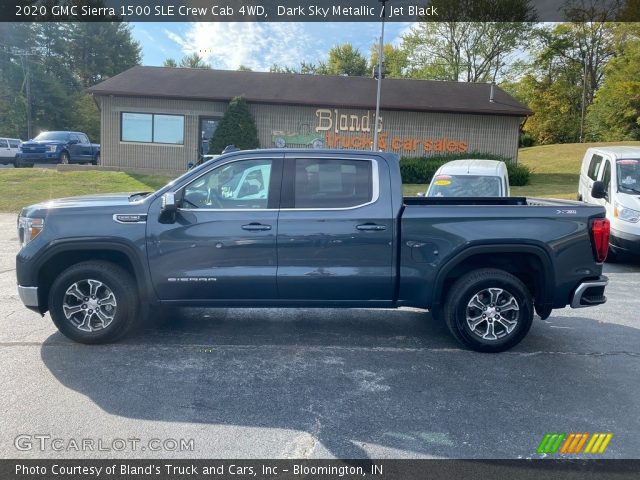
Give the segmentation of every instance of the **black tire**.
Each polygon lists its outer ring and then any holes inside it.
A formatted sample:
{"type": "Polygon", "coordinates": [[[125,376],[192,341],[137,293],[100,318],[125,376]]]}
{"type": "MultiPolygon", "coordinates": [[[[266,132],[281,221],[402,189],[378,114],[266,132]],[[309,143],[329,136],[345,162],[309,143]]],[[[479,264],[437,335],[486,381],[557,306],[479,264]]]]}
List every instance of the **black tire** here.
{"type": "Polygon", "coordinates": [[[20,159],[16,159],[14,163],[14,167],[17,168],[33,168],[34,164],[32,163],[27,163],[23,161],[20,159]]]}
{"type": "Polygon", "coordinates": [[[444,305],[444,319],[453,336],[466,347],[479,352],[499,352],[507,350],[519,343],[527,334],[530,329],[533,318],[533,309],[531,293],[518,278],[502,270],[494,269],[480,269],[471,272],[459,279],[451,288],[444,305]],[[488,314],[494,318],[493,320],[482,318],[488,314]],[[476,305],[485,305],[485,310],[479,309],[476,305]],[[475,305],[470,304],[476,298],[475,305]],[[475,323],[473,330],[470,323],[475,323]]]}
{"type": "Polygon", "coordinates": [[[65,165],[70,163],[70,158],[69,154],[65,151],[62,151],[60,155],[59,163],[65,165]]]}
{"type": "Polygon", "coordinates": [[[93,164],[91,165],[99,165],[100,161],[100,154],[97,154],[94,159],[91,163],[93,164]]]}
{"type": "Polygon", "coordinates": [[[102,261],[90,261],[73,265],[61,273],[52,284],[49,295],[49,310],[54,323],[63,335],[76,342],[88,344],[97,344],[113,342],[123,337],[132,329],[138,318],[138,297],[135,281],[129,273],[113,263],[102,261]],[[95,302],[101,299],[108,300],[110,290],[115,300],[115,311],[111,310],[108,304],[96,307],[95,302]],[[89,280],[102,284],[97,290],[96,300],[90,300],[91,286],[89,280]],[[74,284],[78,287],[76,292],[88,295],[83,299],[77,298],[75,294],[68,294],[74,284]],[[93,301],[96,313],[89,316],[88,326],[81,328],[85,325],[87,312],[91,312],[90,308],[93,301]],[[82,308],[76,313],[67,317],[63,305],[67,307],[69,312],[71,308],[82,308]],[[106,326],[98,315],[98,307],[103,317],[111,315],[111,319],[106,326]]]}

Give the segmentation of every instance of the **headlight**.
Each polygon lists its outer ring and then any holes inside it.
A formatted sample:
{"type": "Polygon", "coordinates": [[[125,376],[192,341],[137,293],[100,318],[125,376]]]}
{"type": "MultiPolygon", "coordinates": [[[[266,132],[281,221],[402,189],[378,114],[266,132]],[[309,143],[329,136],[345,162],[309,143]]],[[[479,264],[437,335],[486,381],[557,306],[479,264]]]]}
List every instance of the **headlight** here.
{"type": "Polygon", "coordinates": [[[48,147],[48,151],[51,152],[56,152],[59,146],[60,145],[49,145],[48,147]]]}
{"type": "Polygon", "coordinates": [[[614,204],[614,217],[619,219],[625,221],[632,223],[638,223],[640,220],[640,212],[623,206],[616,202],[614,204]]]}
{"type": "Polygon", "coordinates": [[[38,235],[39,235],[42,230],[44,226],[44,218],[34,218],[19,216],[18,219],[18,236],[21,247],[23,247],[26,245],[38,235]]]}

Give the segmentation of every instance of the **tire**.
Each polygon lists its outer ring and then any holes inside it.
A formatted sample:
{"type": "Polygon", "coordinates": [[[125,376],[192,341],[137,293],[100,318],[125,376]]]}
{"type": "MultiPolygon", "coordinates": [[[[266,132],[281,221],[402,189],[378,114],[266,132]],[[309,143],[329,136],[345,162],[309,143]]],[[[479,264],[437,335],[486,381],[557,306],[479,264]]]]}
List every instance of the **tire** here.
{"type": "Polygon", "coordinates": [[[135,282],[131,275],[120,267],[112,263],[103,261],[90,261],[73,265],[61,273],[52,284],[49,295],[49,310],[54,323],[61,333],[73,341],[88,344],[97,344],[113,342],[125,336],[136,323],[138,316],[138,296],[135,282]],[[91,297],[91,292],[95,293],[95,299],[91,297]],[[101,299],[103,304],[98,303],[101,299]]]}
{"type": "Polygon", "coordinates": [[[14,163],[15,168],[33,168],[34,164],[32,163],[26,163],[19,159],[17,159],[14,163]]]}
{"type": "Polygon", "coordinates": [[[518,344],[529,332],[533,318],[533,304],[531,294],[525,285],[516,277],[502,270],[494,269],[480,269],[471,272],[459,279],[452,287],[445,302],[443,315],[446,323],[453,336],[466,347],[479,352],[499,352],[507,350],[518,344]],[[493,321],[481,315],[495,316],[493,321]]]}
{"type": "Polygon", "coordinates": [[[99,165],[100,161],[100,154],[97,154],[94,159],[91,163],[93,165],[99,165]]]}
{"type": "Polygon", "coordinates": [[[69,155],[66,151],[62,151],[60,155],[59,162],[61,164],[66,165],[70,163],[70,159],[69,155]]]}

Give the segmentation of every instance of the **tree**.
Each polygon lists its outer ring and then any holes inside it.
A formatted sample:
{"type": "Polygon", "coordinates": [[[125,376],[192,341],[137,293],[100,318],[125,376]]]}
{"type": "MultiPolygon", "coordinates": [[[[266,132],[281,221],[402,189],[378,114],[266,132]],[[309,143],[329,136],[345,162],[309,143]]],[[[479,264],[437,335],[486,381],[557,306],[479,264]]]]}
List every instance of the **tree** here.
{"type": "Polygon", "coordinates": [[[166,59],[165,59],[162,66],[165,67],[177,68],[177,62],[172,58],[168,58],[166,59]]]}
{"type": "Polygon", "coordinates": [[[204,59],[194,52],[193,54],[184,56],[179,63],[179,67],[184,68],[190,68],[209,69],[212,67],[204,61],[204,59]]]}
{"type": "Polygon", "coordinates": [[[259,143],[256,124],[246,101],[243,97],[235,97],[231,101],[224,115],[216,129],[210,143],[209,153],[218,154],[228,145],[234,145],[241,149],[254,149],[259,147],[259,143]]]}
{"type": "MultiPolygon", "coordinates": [[[[401,78],[405,77],[408,66],[408,59],[406,50],[402,46],[396,47],[390,44],[385,44],[383,48],[383,59],[385,76],[389,78],[401,78]]],[[[378,64],[379,44],[375,44],[371,46],[371,51],[369,71],[372,72],[373,70],[378,64]]]]}
{"type": "Polygon", "coordinates": [[[302,61],[297,67],[282,66],[275,63],[270,66],[269,71],[275,73],[280,73],[303,74],[317,74],[318,67],[315,64],[302,61]]]}
{"type": "Polygon", "coordinates": [[[242,71],[249,72],[254,71],[251,68],[242,64],[237,68],[237,71],[242,71]]]}
{"type": "Polygon", "coordinates": [[[437,7],[441,21],[421,21],[411,29],[409,33],[403,36],[403,46],[407,51],[410,68],[407,74],[414,78],[475,82],[497,81],[508,70],[512,55],[525,45],[532,31],[535,14],[528,0],[434,0],[431,4],[437,7]]]}
{"type": "Polygon", "coordinates": [[[317,71],[322,74],[333,75],[362,76],[366,76],[368,73],[367,61],[363,55],[349,43],[332,47],[329,52],[327,62],[320,62],[317,71]]]}

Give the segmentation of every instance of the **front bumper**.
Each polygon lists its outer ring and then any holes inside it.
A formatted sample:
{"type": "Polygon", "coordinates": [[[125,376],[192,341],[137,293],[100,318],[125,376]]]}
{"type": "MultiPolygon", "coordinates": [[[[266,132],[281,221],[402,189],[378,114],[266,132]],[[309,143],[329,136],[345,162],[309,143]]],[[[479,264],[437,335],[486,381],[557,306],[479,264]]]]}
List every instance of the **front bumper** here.
{"type": "Polygon", "coordinates": [[[26,307],[30,308],[35,309],[39,308],[38,291],[38,287],[30,287],[22,286],[18,285],[18,293],[21,300],[26,307]]]}
{"type": "Polygon", "coordinates": [[[584,308],[604,304],[607,300],[604,294],[605,287],[608,285],[608,279],[606,276],[602,276],[595,280],[589,280],[583,282],[577,286],[573,293],[570,306],[573,308],[584,308]]]}
{"type": "Polygon", "coordinates": [[[640,235],[635,235],[617,230],[611,229],[610,244],[617,252],[628,253],[634,255],[640,255],[640,235]]]}

